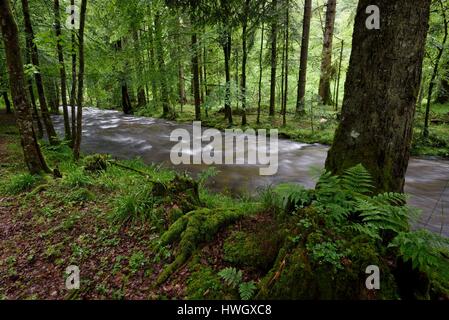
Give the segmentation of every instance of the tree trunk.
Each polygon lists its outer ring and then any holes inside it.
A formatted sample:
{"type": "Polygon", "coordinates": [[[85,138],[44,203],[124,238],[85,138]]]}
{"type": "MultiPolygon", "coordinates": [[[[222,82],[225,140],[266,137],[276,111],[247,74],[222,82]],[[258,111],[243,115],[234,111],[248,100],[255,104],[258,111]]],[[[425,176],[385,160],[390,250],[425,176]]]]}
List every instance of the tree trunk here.
{"type": "MultiPolygon", "coordinates": [[[[31,77],[27,77],[26,82],[27,87],[28,85],[28,90],[32,108],[32,114],[33,122],[36,124],[37,128],[37,135],[38,139],[42,139],[44,134],[43,130],[43,126],[39,115],[36,103],[36,101],[33,88],[33,82],[31,77]]],[[[31,63],[30,53],[28,51],[25,55],[26,59],[26,63],[29,64],[31,63]]]]}
{"type": "MultiPolygon", "coordinates": [[[[38,94],[42,116],[44,125],[49,139],[49,143],[53,145],[58,143],[58,138],[52,123],[47,105],[43,83],[41,74],[39,70],[35,74],[35,78],[38,94]]],[[[39,58],[36,44],[34,42],[34,35],[31,22],[29,11],[28,0],[22,0],[22,9],[23,11],[27,46],[30,51],[31,59],[34,66],[39,69],[39,63],[39,58]]]]}
{"type": "Polygon", "coordinates": [[[82,135],[82,119],[83,99],[84,77],[84,33],[86,14],[87,0],[82,0],[81,4],[80,17],[80,27],[79,31],[78,40],[79,54],[78,52],[79,60],[78,83],[78,98],[77,96],[78,103],[77,107],[76,132],[75,142],[73,151],[75,160],[79,160],[80,154],[80,150],[82,135]]]}
{"type": "Polygon", "coordinates": [[[22,56],[19,44],[18,29],[17,25],[14,19],[9,0],[0,0],[0,23],[5,47],[6,61],[8,67],[9,79],[13,102],[15,107],[16,123],[18,127],[20,135],[22,148],[24,153],[25,162],[31,174],[36,174],[42,172],[50,172],[41,152],[35,133],[33,126],[31,112],[31,108],[26,91],[26,83],[23,68],[22,56]]]}
{"type": "Polygon", "coordinates": [[[200,122],[201,118],[201,102],[200,89],[199,70],[197,40],[197,34],[194,32],[192,35],[191,40],[192,60],[193,82],[194,101],[195,105],[195,120],[200,122]]]}
{"type": "MultiPolygon", "coordinates": [[[[71,52],[72,66],[71,64],[72,70],[72,79],[70,96],[71,116],[71,144],[73,148],[75,140],[77,135],[76,122],[76,100],[77,78],[77,72],[76,67],[77,69],[76,39],[75,22],[73,19],[71,22],[71,52]]],[[[72,9],[71,14],[74,18],[74,11],[73,13],[74,3],[75,0],[71,0],[71,5],[72,9]]]]}
{"type": "Polygon", "coordinates": [[[187,102],[185,86],[185,75],[184,68],[181,61],[178,61],[178,82],[179,98],[179,102],[181,106],[181,109],[187,102]]]}
{"type": "Polygon", "coordinates": [[[321,69],[319,89],[319,95],[324,105],[332,105],[332,100],[330,88],[330,84],[332,69],[332,49],[334,29],[336,13],[336,0],[328,0],[327,4],[326,17],[323,46],[322,54],[321,69]]]}
{"type": "Polygon", "coordinates": [[[424,138],[429,138],[429,131],[430,111],[432,100],[433,91],[436,81],[438,74],[439,66],[444,50],[448,37],[448,28],[449,22],[447,18],[445,8],[442,0],[438,0],[441,8],[441,13],[443,17],[444,25],[444,37],[441,46],[437,48],[438,52],[435,63],[432,75],[429,84],[427,102],[425,115],[425,119],[423,133],[424,138]]]}
{"type": "Polygon", "coordinates": [[[405,177],[409,159],[415,108],[422,72],[422,65],[428,25],[431,0],[376,0],[360,0],[355,21],[351,58],[345,86],[345,96],[342,111],[342,119],[337,131],[326,162],[326,169],[335,174],[340,174],[347,169],[361,163],[371,173],[377,192],[403,192],[405,177]],[[381,10],[381,30],[368,30],[365,25],[367,16],[366,7],[375,3],[381,10]]]}
{"type": "Polygon", "coordinates": [[[242,106],[242,126],[246,125],[247,123],[246,107],[247,107],[246,87],[247,77],[246,70],[248,54],[247,45],[247,36],[248,16],[250,0],[245,0],[245,8],[243,25],[242,32],[242,67],[241,84],[242,106]]]}
{"type": "Polygon", "coordinates": [[[437,103],[444,104],[448,103],[449,101],[449,78],[448,80],[449,75],[449,74],[448,74],[441,79],[440,88],[438,95],[435,102],[437,103]]]}
{"type": "Polygon", "coordinates": [[[11,114],[12,113],[10,101],[8,95],[9,94],[5,91],[3,91],[2,94],[3,98],[5,103],[6,111],[7,114],[11,114]]]}
{"type": "Polygon", "coordinates": [[[155,38],[158,64],[159,68],[159,72],[161,88],[161,101],[163,109],[163,113],[162,117],[167,118],[175,118],[171,111],[169,97],[169,91],[166,72],[166,68],[164,58],[164,53],[162,43],[162,33],[161,18],[159,13],[156,13],[154,22],[156,39],[155,38]]]}
{"type": "Polygon", "coordinates": [[[154,41],[154,34],[153,25],[150,25],[149,28],[148,32],[149,40],[149,48],[148,57],[150,66],[151,78],[151,87],[153,106],[157,105],[159,101],[159,97],[157,85],[157,70],[155,62],[154,41]]]}
{"type": "Polygon", "coordinates": [[[265,28],[264,23],[262,23],[261,36],[260,48],[259,57],[259,73],[258,94],[258,98],[257,119],[257,124],[260,124],[261,104],[262,94],[262,87],[263,67],[263,54],[264,34],[265,28]]]}
{"type": "Polygon", "coordinates": [[[305,98],[307,78],[307,72],[308,56],[310,33],[310,28],[312,12],[312,0],[305,0],[304,8],[303,25],[301,48],[300,65],[299,72],[297,93],[296,112],[297,115],[303,115],[305,112],[305,98]]]}
{"type": "MultiPolygon", "coordinates": [[[[271,69],[270,92],[270,98],[269,115],[274,117],[275,113],[276,93],[276,81],[277,59],[277,19],[275,14],[275,18],[271,26],[271,69]]],[[[277,0],[273,0],[273,9],[276,13],[277,9],[277,0]]]]}
{"type": "Polygon", "coordinates": [[[288,79],[289,71],[288,73],[289,67],[289,27],[290,23],[289,10],[289,1],[287,0],[286,3],[286,21],[285,42],[285,63],[284,61],[285,69],[284,74],[285,80],[284,85],[283,110],[282,115],[283,113],[283,126],[286,126],[286,115],[287,111],[288,93],[288,79]]]}
{"type": "Polygon", "coordinates": [[[228,121],[228,125],[232,125],[233,121],[232,117],[231,100],[231,92],[230,88],[231,82],[230,68],[231,50],[232,44],[231,35],[228,30],[227,32],[226,30],[226,38],[224,46],[223,46],[225,62],[225,76],[226,80],[225,97],[225,115],[228,121]]]}

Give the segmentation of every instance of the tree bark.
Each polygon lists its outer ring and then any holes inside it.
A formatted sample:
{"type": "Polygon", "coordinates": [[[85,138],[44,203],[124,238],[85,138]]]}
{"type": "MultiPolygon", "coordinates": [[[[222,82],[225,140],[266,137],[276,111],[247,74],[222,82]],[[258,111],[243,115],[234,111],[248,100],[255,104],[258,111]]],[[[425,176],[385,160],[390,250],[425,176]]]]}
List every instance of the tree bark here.
{"type": "Polygon", "coordinates": [[[9,99],[8,94],[5,90],[4,92],[3,90],[2,95],[5,103],[6,111],[7,114],[11,114],[12,113],[10,100],[9,99]]]}
{"type": "Polygon", "coordinates": [[[336,0],[328,0],[327,4],[326,17],[324,36],[322,55],[321,68],[320,80],[319,89],[319,96],[321,97],[323,104],[328,105],[332,105],[332,100],[330,88],[330,84],[332,69],[332,50],[334,29],[336,13],[336,0]]]}
{"type": "Polygon", "coordinates": [[[228,121],[228,125],[232,125],[233,121],[231,105],[231,92],[230,88],[231,82],[230,67],[231,51],[232,43],[230,31],[226,31],[225,40],[224,46],[223,46],[225,62],[225,77],[226,81],[225,96],[225,115],[228,121]]]}
{"type": "Polygon", "coordinates": [[[85,68],[84,59],[84,34],[86,15],[87,4],[87,0],[82,0],[81,4],[80,17],[80,27],[78,35],[78,46],[79,50],[78,52],[79,60],[78,83],[78,95],[77,99],[78,103],[77,108],[76,131],[76,134],[73,152],[75,160],[79,160],[80,156],[80,149],[82,137],[82,119],[83,99],[84,77],[84,66],[85,68]]]}
{"type": "Polygon", "coordinates": [[[289,1],[287,0],[286,3],[286,21],[285,42],[285,60],[284,65],[285,69],[284,74],[285,79],[284,80],[284,93],[282,110],[283,120],[283,126],[287,125],[286,124],[287,103],[288,101],[288,79],[289,71],[288,73],[289,67],[289,27],[290,23],[289,10],[289,1]]]}
{"type": "Polygon", "coordinates": [[[154,23],[156,40],[155,38],[156,46],[156,50],[159,69],[160,82],[161,86],[161,101],[163,109],[163,118],[174,118],[174,114],[172,112],[170,107],[168,83],[167,79],[165,62],[164,57],[164,52],[162,44],[162,32],[161,17],[159,13],[156,13],[154,23]]]}
{"type": "Polygon", "coordinates": [[[199,72],[198,51],[197,34],[194,32],[192,35],[191,40],[192,60],[193,82],[194,99],[195,107],[195,120],[200,122],[201,118],[201,104],[200,87],[199,72]]]}
{"type": "MultiPolygon", "coordinates": [[[[76,46],[77,48],[76,39],[75,22],[76,21],[72,20],[71,39],[71,55],[72,63],[71,65],[72,69],[71,73],[72,79],[70,96],[71,116],[71,144],[73,148],[76,137],[77,132],[76,125],[76,106],[75,108],[76,100],[77,78],[77,61],[76,46]]],[[[71,0],[71,5],[73,9],[75,0],[71,0]]],[[[72,17],[74,13],[72,10],[71,15],[72,13],[72,17]]]]}
{"type": "MultiPolygon", "coordinates": [[[[40,70],[35,74],[35,80],[39,99],[43,122],[49,139],[50,144],[54,145],[58,143],[58,138],[52,123],[47,105],[43,84],[42,77],[40,70]]],[[[31,59],[34,66],[39,69],[39,57],[36,44],[34,42],[34,35],[31,22],[29,10],[28,0],[22,0],[22,8],[23,12],[27,46],[30,51],[31,59]]]]}
{"type": "Polygon", "coordinates": [[[263,22],[262,21],[261,38],[260,46],[259,59],[259,73],[258,94],[258,98],[257,119],[257,124],[260,124],[261,106],[262,92],[262,87],[263,67],[263,50],[264,38],[265,26],[263,22]]]}
{"type": "Polygon", "coordinates": [[[243,21],[242,36],[242,67],[241,84],[242,106],[242,126],[246,125],[247,123],[246,106],[247,108],[247,99],[246,95],[247,77],[246,71],[248,55],[247,42],[247,35],[248,19],[250,0],[245,0],[245,5],[243,21]]]}
{"type": "Polygon", "coordinates": [[[345,96],[342,111],[342,119],[337,131],[326,162],[326,169],[335,174],[340,174],[347,169],[361,163],[371,173],[377,192],[403,192],[405,177],[409,159],[416,102],[418,95],[422,72],[422,65],[428,25],[431,0],[360,0],[355,21],[351,58],[345,86],[345,96]],[[368,30],[365,25],[367,17],[366,7],[375,4],[380,8],[381,30],[368,30]]]}
{"type": "MultiPolygon", "coordinates": [[[[276,13],[271,26],[271,69],[270,92],[270,97],[269,116],[275,116],[276,92],[276,82],[277,60],[277,17],[276,13]]],[[[275,14],[277,10],[277,0],[273,0],[272,4],[275,14]]]]}
{"type": "Polygon", "coordinates": [[[32,121],[31,110],[31,106],[28,99],[26,91],[26,83],[23,69],[23,65],[21,51],[19,44],[18,32],[18,28],[13,16],[9,0],[0,0],[0,23],[5,46],[6,60],[8,68],[10,87],[15,108],[16,120],[20,135],[22,148],[24,153],[25,162],[31,174],[37,174],[43,172],[49,173],[50,171],[41,152],[35,133],[32,121]]]}
{"type": "Polygon", "coordinates": [[[307,72],[308,56],[310,33],[310,28],[312,12],[312,0],[305,0],[304,6],[303,27],[301,46],[300,66],[299,70],[298,85],[297,91],[296,114],[299,115],[303,115],[305,112],[305,98],[307,78],[307,72]]]}
{"type": "MultiPolygon", "coordinates": [[[[33,122],[36,124],[37,128],[37,135],[38,139],[42,139],[43,137],[44,132],[43,127],[38,111],[36,103],[36,101],[33,88],[33,82],[31,77],[27,77],[26,81],[26,85],[28,86],[29,97],[31,102],[32,110],[32,114],[33,122]]],[[[31,63],[30,53],[28,51],[25,55],[26,59],[26,63],[29,64],[31,63]]]]}

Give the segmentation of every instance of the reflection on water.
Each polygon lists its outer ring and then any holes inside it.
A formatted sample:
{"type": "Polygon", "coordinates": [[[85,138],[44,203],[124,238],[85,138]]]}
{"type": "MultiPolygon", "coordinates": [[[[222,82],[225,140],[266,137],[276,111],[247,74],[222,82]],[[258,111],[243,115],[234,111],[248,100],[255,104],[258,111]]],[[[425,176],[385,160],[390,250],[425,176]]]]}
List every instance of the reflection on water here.
{"type": "MultiPolygon", "coordinates": [[[[159,119],[123,115],[117,111],[84,108],[82,151],[88,153],[105,153],[110,154],[119,159],[128,159],[139,157],[147,164],[155,163],[162,164],[168,167],[174,167],[170,161],[170,152],[175,143],[170,141],[170,133],[177,128],[183,128],[192,133],[192,125],[182,124],[159,119]]],[[[314,174],[323,168],[327,152],[327,147],[320,145],[310,145],[284,140],[279,140],[279,170],[275,176],[259,176],[259,168],[267,166],[251,165],[214,165],[220,172],[211,182],[210,187],[216,191],[228,190],[234,193],[255,194],[259,188],[273,184],[284,182],[293,182],[301,184],[309,188],[313,188],[315,184],[314,174]]],[[[411,159],[406,180],[406,192],[412,196],[409,202],[423,211],[420,224],[433,231],[449,236],[449,162],[440,160],[411,159]]],[[[204,165],[181,165],[175,169],[186,170],[195,175],[208,167],[204,165]]],[[[63,125],[62,116],[54,116],[55,125],[59,133],[63,135],[63,125]]],[[[200,150],[193,150],[194,154],[200,150]]],[[[244,157],[244,152],[239,154],[244,157]]]]}

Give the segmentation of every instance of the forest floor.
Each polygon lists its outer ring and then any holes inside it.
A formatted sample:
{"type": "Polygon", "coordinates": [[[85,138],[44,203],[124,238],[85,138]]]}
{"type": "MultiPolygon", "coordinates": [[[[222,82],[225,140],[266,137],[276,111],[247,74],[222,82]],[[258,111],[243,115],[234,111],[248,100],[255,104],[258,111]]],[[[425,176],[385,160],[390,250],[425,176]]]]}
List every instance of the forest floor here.
{"type": "MultiPolygon", "coordinates": [[[[328,199],[311,191],[288,186],[289,197],[280,197],[279,191],[267,190],[258,197],[238,199],[208,191],[204,186],[204,180],[194,181],[187,177],[181,178],[173,171],[143,164],[140,160],[117,161],[99,156],[84,157],[79,164],[73,161],[71,151],[64,143],[59,146],[42,145],[44,154],[51,168],[59,167],[63,179],[28,174],[23,162],[19,139],[13,117],[0,115],[0,299],[248,299],[257,294],[256,298],[320,299],[397,299],[400,294],[393,276],[398,253],[393,249],[381,246],[370,234],[355,234],[332,218],[334,208],[325,215],[311,205],[314,199],[324,199],[323,208],[339,206],[331,199],[342,199],[341,195],[328,199]],[[365,289],[365,267],[374,263],[382,267],[382,291],[374,292],[365,289]],[[67,290],[65,283],[67,266],[79,266],[81,283],[79,290],[67,290]]],[[[436,278],[431,296],[448,299],[449,275],[434,266],[432,276],[436,278]]],[[[323,194],[342,191],[329,183],[329,190],[324,189],[323,194]]],[[[429,298],[430,292],[419,297],[429,298]]]]}
{"type": "MultiPolygon", "coordinates": [[[[286,126],[283,125],[283,117],[278,113],[273,117],[269,117],[266,112],[261,112],[260,123],[257,125],[257,110],[253,108],[248,108],[247,113],[247,125],[244,129],[251,128],[256,129],[279,129],[279,136],[283,138],[290,139],[299,142],[312,144],[317,143],[327,145],[331,145],[333,141],[335,131],[337,127],[338,123],[337,117],[338,113],[331,106],[315,105],[313,111],[307,109],[307,115],[297,118],[291,109],[286,116],[286,126]]],[[[426,140],[422,138],[422,131],[424,120],[425,105],[418,109],[415,117],[414,136],[412,148],[412,156],[433,156],[445,158],[449,158],[449,105],[434,104],[431,108],[430,122],[430,137],[426,140]]],[[[226,119],[225,121],[223,110],[214,108],[210,110],[207,115],[203,111],[203,126],[211,127],[223,130],[229,127],[226,119]]],[[[176,121],[190,123],[195,119],[194,112],[194,106],[188,104],[183,107],[182,112],[180,106],[176,106],[177,117],[176,121]]],[[[235,108],[233,111],[233,117],[234,127],[241,127],[242,115],[241,109],[235,108]]],[[[137,114],[142,115],[160,117],[159,113],[149,107],[138,111],[137,114]]],[[[264,110],[268,108],[264,106],[264,110]]]]}

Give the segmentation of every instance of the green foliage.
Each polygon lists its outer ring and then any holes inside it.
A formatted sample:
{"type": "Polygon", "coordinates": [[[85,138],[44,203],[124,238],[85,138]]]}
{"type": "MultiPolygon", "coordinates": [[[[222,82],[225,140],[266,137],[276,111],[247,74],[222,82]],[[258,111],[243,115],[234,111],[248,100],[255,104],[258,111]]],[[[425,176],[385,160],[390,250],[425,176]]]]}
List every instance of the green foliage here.
{"type": "Polygon", "coordinates": [[[241,270],[236,270],[238,269],[234,268],[229,267],[224,269],[220,271],[218,275],[224,280],[226,284],[234,288],[235,288],[241,283],[243,278],[243,274],[241,270]]]}
{"type": "Polygon", "coordinates": [[[73,165],[71,165],[68,172],[63,176],[62,182],[65,186],[73,188],[80,187],[84,187],[89,186],[93,184],[93,182],[92,178],[87,175],[86,174],[83,169],[77,166],[73,165]]]}
{"type": "Polygon", "coordinates": [[[144,222],[153,218],[153,208],[155,201],[151,193],[151,189],[148,187],[144,187],[139,189],[131,189],[128,193],[121,195],[114,200],[114,208],[110,216],[111,220],[115,223],[119,223],[124,224],[130,222],[144,222]]]}
{"type": "Polygon", "coordinates": [[[254,281],[248,281],[250,282],[245,282],[240,284],[239,289],[240,296],[242,300],[249,300],[253,297],[255,292],[257,288],[256,283],[255,285],[254,281]]]}
{"type": "Polygon", "coordinates": [[[397,248],[404,261],[410,261],[414,269],[416,269],[426,274],[433,283],[433,285],[447,294],[449,294],[449,240],[426,230],[419,230],[419,231],[399,233],[393,240],[390,245],[390,247],[397,248]]]}
{"type": "Polygon", "coordinates": [[[225,289],[222,284],[219,277],[213,269],[199,265],[197,269],[190,276],[187,281],[187,298],[192,300],[207,299],[223,299],[225,293],[225,289]]]}
{"type": "Polygon", "coordinates": [[[147,260],[144,253],[141,251],[133,253],[129,259],[129,267],[132,273],[135,273],[145,266],[147,260]]]}
{"type": "Polygon", "coordinates": [[[28,173],[22,173],[24,174],[20,174],[13,176],[5,187],[7,193],[12,194],[17,194],[31,190],[41,178],[40,177],[36,175],[32,175],[28,173]]]}
{"type": "Polygon", "coordinates": [[[239,293],[242,300],[250,300],[253,296],[257,288],[256,284],[252,281],[247,282],[243,282],[243,274],[241,270],[237,270],[236,268],[229,267],[220,271],[218,274],[224,281],[226,285],[232,288],[238,288],[239,293]]]}

